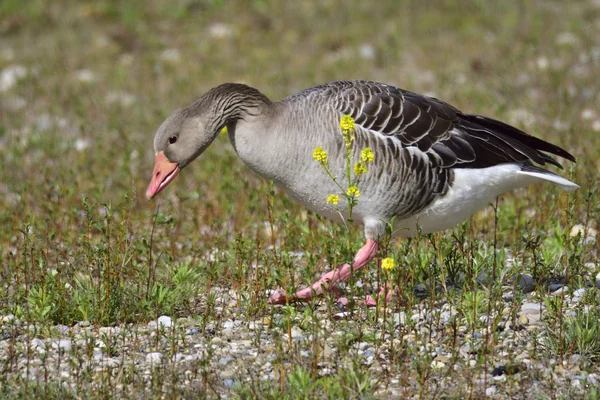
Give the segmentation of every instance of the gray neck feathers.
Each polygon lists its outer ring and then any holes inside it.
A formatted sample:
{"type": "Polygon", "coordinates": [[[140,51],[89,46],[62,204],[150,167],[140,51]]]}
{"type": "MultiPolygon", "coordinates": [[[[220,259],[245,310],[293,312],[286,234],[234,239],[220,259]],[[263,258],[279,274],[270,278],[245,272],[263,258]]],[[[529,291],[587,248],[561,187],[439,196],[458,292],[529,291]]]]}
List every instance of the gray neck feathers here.
{"type": "Polygon", "coordinates": [[[242,118],[247,115],[255,115],[261,112],[261,108],[271,104],[270,100],[258,90],[244,84],[232,83],[226,83],[212,89],[191,105],[190,105],[186,111],[190,116],[203,114],[207,112],[211,115],[211,128],[217,131],[229,123],[242,118]]]}

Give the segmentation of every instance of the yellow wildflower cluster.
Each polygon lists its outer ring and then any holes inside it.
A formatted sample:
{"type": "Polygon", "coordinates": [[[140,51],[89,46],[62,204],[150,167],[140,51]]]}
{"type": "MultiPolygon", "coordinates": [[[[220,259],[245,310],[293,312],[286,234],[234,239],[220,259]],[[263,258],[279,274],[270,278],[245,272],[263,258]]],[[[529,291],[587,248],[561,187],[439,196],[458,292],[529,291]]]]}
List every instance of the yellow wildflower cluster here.
{"type": "Polygon", "coordinates": [[[353,118],[349,115],[343,115],[340,120],[340,125],[346,146],[349,149],[355,137],[355,122],[353,118]]]}
{"type": "Polygon", "coordinates": [[[394,270],[396,265],[394,259],[389,257],[388,258],[384,258],[381,263],[381,267],[384,271],[388,272],[394,270]]]}
{"type": "Polygon", "coordinates": [[[355,197],[355,198],[360,196],[360,191],[357,186],[356,186],[353,185],[348,187],[347,194],[349,196],[355,197]]]}
{"type": "Polygon", "coordinates": [[[367,147],[361,151],[361,160],[354,166],[354,170],[356,177],[360,176],[364,174],[368,171],[367,165],[374,161],[374,154],[371,148],[367,147]]]}
{"type": "Polygon", "coordinates": [[[327,196],[327,203],[335,205],[338,205],[340,199],[338,195],[334,194],[327,196]]]}
{"type": "Polygon", "coordinates": [[[340,126],[343,132],[346,132],[355,130],[355,122],[353,118],[349,115],[345,115],[341,117],[340,122],[340,126]]]}
{"type": "Polygon", "coordinates": [[[357,177],[362,175],[366,173],[367,172],[367,168],[365,164],[366,163],[360,162],[356,164],[355,163],[354,170],[355,174],[357,177]]]}
{"type": "Polygon", "coordinates": [[[314,149],[313,154],[313,158],[321,164],[321,165],[326,166],[327,164],[328,155],[326,151],[320,146],[314,149]]]}
{"type": "Polygon", "coordinates": [[[369,164],[374,161],[375,156],[373,151],[371,148],[367,147],[368,148],[364,148],[361,152],[361,160],[367,164],[369,164]]]}

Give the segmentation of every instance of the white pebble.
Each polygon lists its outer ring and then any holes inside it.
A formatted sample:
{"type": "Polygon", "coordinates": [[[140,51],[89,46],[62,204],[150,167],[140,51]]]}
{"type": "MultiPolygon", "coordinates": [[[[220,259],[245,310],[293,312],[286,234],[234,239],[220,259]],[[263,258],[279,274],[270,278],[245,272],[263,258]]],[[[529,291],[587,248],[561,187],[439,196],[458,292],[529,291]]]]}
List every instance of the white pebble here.
{"type": "Polygon", "coordinates": [[[65,352],[70,352],[72,349],[72,345],[71,341],[67,339],[63,339],[63,340],[54,341],[52,344],[52,348],[55,349],[61,350],[65,352]]]}
{"type": "Polygon", "coordinates": [[[173,324],[172,319],[168,316],[163,316],[165,315],[158,317],[158,324],[160,327],[169,328],[173,326],[173,324]]]}
{"type": "Polygon", "coordinates": [[[11,88],[20,80],[26,77],[27,73],[27,69],[20,65],[11,65],[6,68],[0,72],[0,92],[4,92],[9,90],[11,88]]]}
{"type": "Polygon", "coordinates": [[[146,361],[151,364],[156,364],[161,362],[163,355],[162,353],[158,352],[151,352],[153,353],[148,353],[146,357],[146,361]]]}
{"type": "Polygon", "coordinates": [[[76,72],[76,78],[79,82],[86,83],[92,82],[96,80],[96,76],[95,75],[91,70],[87,69],[81,69],[76,72]]]}
{"type": "Polygon", "coordinates": [[[45,350],[46,346],[43,340],[42,340],[38,338],[35,338],[31,340],[31,348],[34,349],[45,350]]]}

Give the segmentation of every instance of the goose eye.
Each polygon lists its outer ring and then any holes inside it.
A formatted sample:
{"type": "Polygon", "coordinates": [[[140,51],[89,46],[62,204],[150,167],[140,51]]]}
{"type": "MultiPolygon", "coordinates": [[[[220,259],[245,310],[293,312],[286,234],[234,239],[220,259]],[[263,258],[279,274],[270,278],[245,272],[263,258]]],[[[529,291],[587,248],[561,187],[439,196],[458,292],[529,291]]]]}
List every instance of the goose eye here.
{"type": "Polygon", "coordinates": [[[177,142],[177,136],[172,136],[170,137],[169,138],[169,144],[175,144],[173,143],[177,142]]]}

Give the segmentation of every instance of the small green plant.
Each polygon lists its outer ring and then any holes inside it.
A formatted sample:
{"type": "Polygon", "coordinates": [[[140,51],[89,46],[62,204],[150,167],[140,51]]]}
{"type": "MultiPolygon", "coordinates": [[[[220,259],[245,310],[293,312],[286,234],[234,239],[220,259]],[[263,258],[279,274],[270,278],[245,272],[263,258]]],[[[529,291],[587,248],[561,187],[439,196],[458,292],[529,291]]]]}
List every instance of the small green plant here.
{"type": "Polygon", "coordinates": [[[598,309],[590,306],[584,308],[576,311],[574,315],[565,317],[562,321],[562,326],[548,325],[546,338],[548,346],[556,355],[577,354],[593,362],[600,360],[600,313],[598,309]]]}

